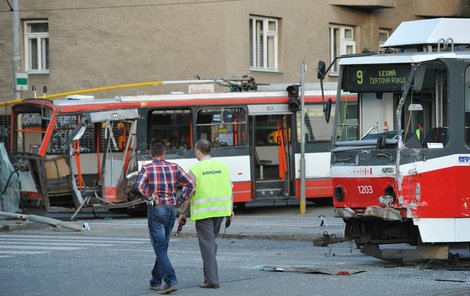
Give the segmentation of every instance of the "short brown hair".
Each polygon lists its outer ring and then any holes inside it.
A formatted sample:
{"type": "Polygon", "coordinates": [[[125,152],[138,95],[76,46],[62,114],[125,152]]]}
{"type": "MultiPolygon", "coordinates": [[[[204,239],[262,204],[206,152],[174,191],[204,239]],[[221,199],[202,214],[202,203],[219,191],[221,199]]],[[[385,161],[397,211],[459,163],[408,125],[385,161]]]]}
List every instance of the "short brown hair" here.
{"type": "Polygon", "coordinates": [[[201,139],[202,140],[197,141],[195,145],[195,150],[199,150],[201,153],[205,155],[210,154],[211,150],[211,145],[209,141],[201,139]]]}
{"type": "Polygon", "coordinates": [[[162,141],[153,139],[151,142],[150,147],[150,152],[152,156],[152,157],[161,156],[165,153],[166,149],[166,147],[164,143],[162,141]]]}

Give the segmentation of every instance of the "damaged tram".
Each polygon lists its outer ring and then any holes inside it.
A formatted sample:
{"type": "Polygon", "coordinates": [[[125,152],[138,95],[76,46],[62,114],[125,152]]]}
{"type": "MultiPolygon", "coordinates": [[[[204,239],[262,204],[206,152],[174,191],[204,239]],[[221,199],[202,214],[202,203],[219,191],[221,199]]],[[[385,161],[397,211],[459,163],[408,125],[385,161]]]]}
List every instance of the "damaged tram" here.
{"type": "Polygon", "coordinates": [[[345,239],[353,239],[363,253],[383,259],[396,260],[413,259],[449,259],[449,251],[455,248],[468,250],[470,239],[470,187],[466,186],[470,172],[470,40],[467,33],[470,29],[470,19],[430,19],[402,23],[384,44],[382,52],[341,57],[334,134],[332,144],[331,171],[334,194],[335,216],[343,218],[345,225],[345,239]],[[396,250],[389,244],[406,244],[396,250]]]}
{"type": "Polygon", "coordinates": [[[143,200],[137,196],[129,196],[132,191],[126,180],[126,173],[137,168],[136,153],[136,129],[139,116],[137,108],[108,99],[90,100],[82,95],[74,99],[64,100],[27,99],[13,106],[11,120],[12,131],[10,147],[12,165],[18,173],[21,186],[21,198],[24,203],[37,202],[47,211],[51,205],[76,208],[78,212],[82,207],[95,206],[102,208],[131,208],[141,205],[143,200]]]}
{"type": "MultiPolygon", "coordinates": [[[[75,207],[78,212],[82,207],[103,208],[123,208],[127,210],[143,206],[143,199],[133,188],[138,171],[142,164],[151,160],[147,149],[151,139],[159,139],[167,145],[166,159],[177,163],[186,169],[197,162],[193,147],[197,139],[208,139],[213,145],[212,155],[227,163],[231,171],[234,188],[234,202],[239,205],[258,199],[281,199],[298,198],[300,190],[300,117],[297,87],[289,88],[290,92],[284,86],[282,91],[264,91],[117,97],[110,99],[96,99],[80,96],[62,100],[28,99],[14,105],[12,111],[11,159],[20,176],[22,199],[28,201],[40,201],[46,210],[51,206],[75,207]]],[[[329,172],[329,153],[328,148],[332,130],[323,118],[323,106],[321,92],[317,90],[305,91],[305,120],[306,132],[305,155],[307,162],[313,164],[306,167],[306,198],[331,198],[332,194],[329,172]]]]}

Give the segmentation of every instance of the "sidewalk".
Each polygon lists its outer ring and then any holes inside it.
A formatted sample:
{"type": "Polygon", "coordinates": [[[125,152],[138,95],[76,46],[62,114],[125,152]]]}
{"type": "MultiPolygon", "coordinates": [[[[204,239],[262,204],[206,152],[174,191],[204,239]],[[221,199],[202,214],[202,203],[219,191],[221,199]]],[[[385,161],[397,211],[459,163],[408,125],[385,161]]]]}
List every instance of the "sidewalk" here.
{"type": "MultiPolygon", "coordinates": [[[[229,228],[225,229],[224,222],[220,233],[221,238],[285,240],[294,240],[311,241],[315,238],[323,236],[324,232],[341,236],[344,225],[342,219],[333,218],[333,207],[329,205],[320,206],[307,204],[306,213],[301,215],[299,205],[294,203],[284,204],[279,203],[273,205],[271,200],[269,204],[258,206],[249,206],[244,212],[237,212],[229,228]]],[[[77,216],[78,220],[70,222],[80,225],[87,223],[90,228],[90,234],[114,231],[123,231],[140,235],[147,232],[147,221],[145,217],[139,218],[132,218],[107,212],[100,212],[96,219],[91,212],[83,211],[77,216]]],[[[0,231],[28,231],[47,230],[56,231],[56,228],[43,224],[26,221],[13,220],[0,218],[0,231]]],[[[196,236],[195,225],[189,219],[179,235],[183,237],[196,236]]],[[[66,211],[55,210],[48,213],[48,217],[66,221],[72,215],[66,211]]],[[[65,229],[60,229],[59,231],[72,231],[65,229]]],[[[174,232],[177,230],[175,225],[174,232]]]]}

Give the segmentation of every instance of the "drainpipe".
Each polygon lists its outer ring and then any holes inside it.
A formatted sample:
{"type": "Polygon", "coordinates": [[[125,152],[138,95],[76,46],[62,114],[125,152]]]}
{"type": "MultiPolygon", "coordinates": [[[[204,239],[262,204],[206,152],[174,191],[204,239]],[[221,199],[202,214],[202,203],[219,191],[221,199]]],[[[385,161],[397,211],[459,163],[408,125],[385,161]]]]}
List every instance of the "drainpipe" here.
{"type": "Polygon", "coordinates": [[[18,71],[19,73],[20,67],[20,61],[19,38],[20,21],[19,16],[19,0],[13,0],[12,5],[13,13],[12,11],[13,24],[12,29],[13,27],[13,57],[12,61],[13,73],[13,99],[20,99],[20,92],[17,91],[16,84],[16,75],[18,71]]]}

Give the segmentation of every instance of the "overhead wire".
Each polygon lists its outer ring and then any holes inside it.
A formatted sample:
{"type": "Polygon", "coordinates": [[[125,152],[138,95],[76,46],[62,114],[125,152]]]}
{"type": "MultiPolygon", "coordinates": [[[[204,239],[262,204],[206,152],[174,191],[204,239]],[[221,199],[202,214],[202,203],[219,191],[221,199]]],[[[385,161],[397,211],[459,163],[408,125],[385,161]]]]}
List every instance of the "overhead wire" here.
{"type": "MultiPolygon", "coordinates": [[[[188,1],[182,2],[162,3],[140,4],[125,5],[103,6],[79,7],[72,7],[54,8],[32,9],[19,9],[18,12],[33,12],[54,11],[58,11],[81,10],[104,9],[109,9],[132,8],[148,7],[165,6],[188,5],[208,4],[215,3],[236,2],[247,1],[245,0],[208,0],[204,1],[188,1]]],[[[10,12],[14,10],[13,9],[10,4],[8,0],[6,1],[10,7],[10,10],[0,10],[0,13],[10,12]]]]}
{"type": "Polygon", "coordinates": [[[13,7],[12,6],[9,1],[10,0],[5,0],[10,8],[10,11],[14,11],[13,7]]]}

